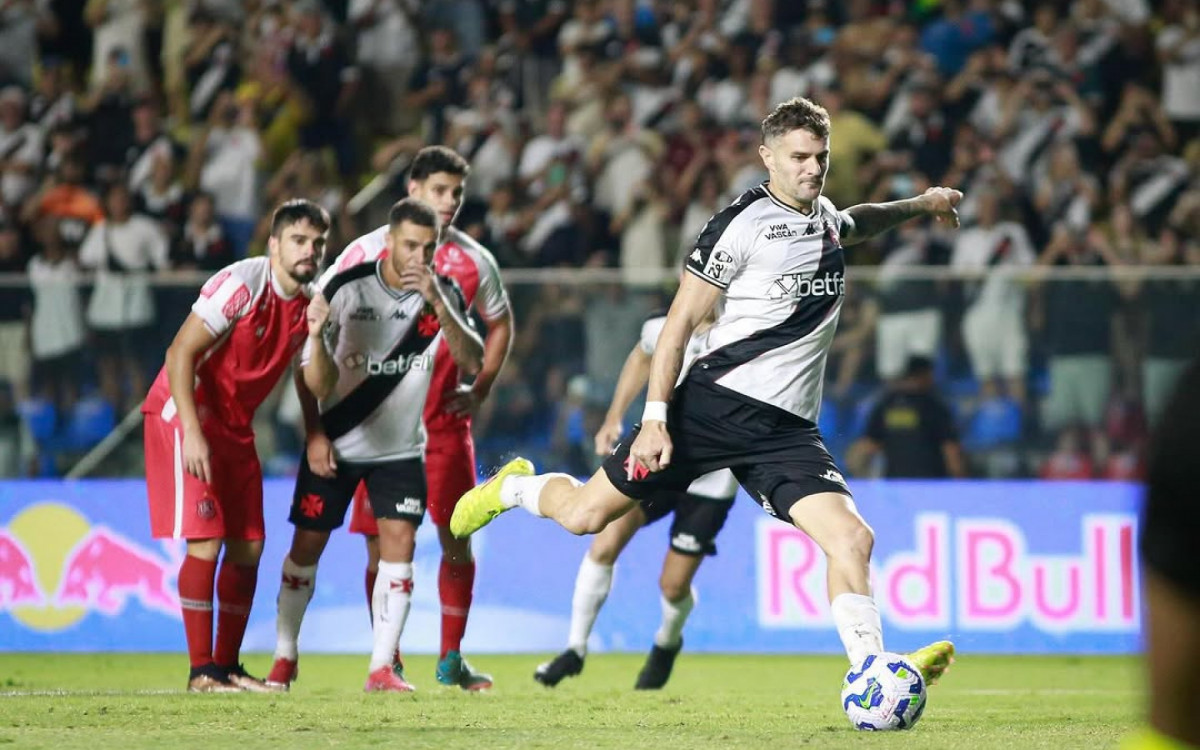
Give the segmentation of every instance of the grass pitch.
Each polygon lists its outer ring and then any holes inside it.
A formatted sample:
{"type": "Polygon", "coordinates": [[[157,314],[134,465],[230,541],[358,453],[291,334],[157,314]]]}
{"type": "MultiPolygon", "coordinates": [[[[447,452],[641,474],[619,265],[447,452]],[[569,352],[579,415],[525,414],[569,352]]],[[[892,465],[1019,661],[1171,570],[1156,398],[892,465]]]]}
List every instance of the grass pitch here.
{"type": "MultiPolygon", "coordinates": [[[[499,750],[503,748],[807,748],[1035,749],[1110,748],[1137,723],[1142,710],[1142,679],[1136,658],[992,657],[962,655],[943,683],[933,688],[924,718],[913,731],[870,735],[854,731],[839,710],[838,697],[845,662],[839,657],[704,655],[683,653],[668,688],[655,694],[631,690],[643,658],[641,654],[599,654],[589,657],[583,674],[550,691],[531,680],[539,656],[471,656],[474,666],[495,676],[497,688],[487,694],[473,695],[439,687],[433,678],[434,658],[410,657],[406,674],[420,689],[413,695],[363,695],[366,656],[303,656],[300,678],[289,695],[185,695],[186,656],[181,654],[91,655],[0,654],[0,747],[29,748],[272,748],[376,747],[499,750]]],[[[270,662],[266,655],[250,655],[245,662],[252,674],[265,675],[270,662]]]]}

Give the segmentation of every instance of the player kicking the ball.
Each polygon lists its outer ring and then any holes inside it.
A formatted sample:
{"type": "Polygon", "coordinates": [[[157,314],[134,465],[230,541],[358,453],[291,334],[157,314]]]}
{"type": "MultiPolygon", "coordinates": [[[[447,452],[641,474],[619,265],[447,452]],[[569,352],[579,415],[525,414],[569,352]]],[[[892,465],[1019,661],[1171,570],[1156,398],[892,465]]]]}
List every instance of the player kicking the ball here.
{"type": "Polygon", "coordinates": [[[308,287],[320,266],[330,220],[325,210],[310,201],[296,200],[279,205],[272,218],[268,255],[236,262],[210,277],[167,352],[166,361],[143,403],[146,474],[153,537],[187,539],[187,554],[179,570],[178,586],[191,667],[187,690],[194,692],[264,691],[268,688],[239,665],[239,653],[254,596],[264,537],[262,472],[256,453],[251,424],[255,410],[277,384],[306,338],[306,311],[310,304],[308,287]],[[215,649],[213,641],[214,588],[218,605],[215,649]]]}
{"type": "Polygon", "coordinates": [[[373,645],[365,691],[406,692],[415,688],[392,669],[392,662],[411,604],[415,534],[426,507],[423,410],[433,373],[435,353],[444,341],[457,366],[470,375],[480,371],[484,346],[467,321],[465,301],[453,281],[434,274],[431,265],[440,227],[437,212],[422,202],[405,198],[390,210],[386,257],[340,271],[335,266],[321,279],[322,295],[314,299],[301,378],[319,402],[319,425],[332,446],[332,455],[320,466],[312,466],[307,455],[302,459],[289,520],[296,526],[278,597],[277,627],[280,637],[268,684],[285,690],[297,676],[296,638],[316,580],[317,564],[332,530],[341,525],[359,482],[365,482],[378,524],[380,560],[373,593],[373,645]]]}
{"type": "MultiPolygon", "coordinates": [[[[866,240],[912,218],[929,215],[957,226],[956,206],[963,194],[938,186],[915,198],[878,204],[860,204],[839,212],[821,193],[828,168],[830,125],[825,109],[797,97],[777,106],[763,121],[760,153],[770,177],[714,216],[699,235],[652,358],[648,399],[642,419],[586,485],[560,473],[537,476],[528,460],[516,459],[460,501],[450,524],[455,535],[469,535],[506,510],[519,505],[537,516],[550,517],[575,534],[597,533],[636,504],[662,490],[684,490],[698,475],[729,467],[746,490],[770,514],[805,531],[826,554],[832,618],[852,664],[884,649],[880,614],[869,588],[869,562],[875,535],[857,511],[849,490],[816,428],[826,361],[845,293],[843,246],[866,240]],[[719,301],[723,303],[704,352],[685,373],[681,367],[691,333],[719,301]]],[[[942,640],[911,654],[929,684],[937,680],[953,660],[954,645],[942,640]]]]}
{"type": "MultiPolygon", "coordinates": [[[[673,513],[669,549],[663,563],[660,579],[662,620],[649,655],[635,683],[635,689],[661,689],[669,679],[682,645],[682,630],[697,600],[691,584],[704,556],[716,554],[715,540],[726,520],[738,487],[734,475],[727,468],[698,478],[684,492],[662,491],[639,503],[597,535],[581,563],[573,595],[568,648],[536,669],[535,680],[551,688],[565,678],[581,673],[592,627],[611,589],[615,562],[631,538],[643,527],[673,513]]],[[[623,415],[648,380],[652,355],[666,316],[658,313],[644,322],[638,344],[632,349],[619,376],[614,396],[605,420],[595,438],[596,455],[607,456],[621,436],[623,415]]],[[[712,321],[711,315],[699,325],[690,340],[684,358],[684,370],[703,349],[707,330],[712,321]]]]}

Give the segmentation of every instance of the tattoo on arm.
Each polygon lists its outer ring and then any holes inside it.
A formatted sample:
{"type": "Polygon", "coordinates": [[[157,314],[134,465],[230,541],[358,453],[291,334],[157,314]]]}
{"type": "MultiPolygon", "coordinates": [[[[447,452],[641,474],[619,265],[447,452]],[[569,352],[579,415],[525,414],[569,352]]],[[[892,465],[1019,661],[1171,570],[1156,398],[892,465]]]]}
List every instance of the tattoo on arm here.
{"type": "Polygon", "coordinates": [[[850,221],[841,236],[842,244],[847,245],[865,241],[886,231],[908,220],[926,214],[922,201],[918,197],[883,203],[866,203],[853,206],[843,211],[850,221]]]}

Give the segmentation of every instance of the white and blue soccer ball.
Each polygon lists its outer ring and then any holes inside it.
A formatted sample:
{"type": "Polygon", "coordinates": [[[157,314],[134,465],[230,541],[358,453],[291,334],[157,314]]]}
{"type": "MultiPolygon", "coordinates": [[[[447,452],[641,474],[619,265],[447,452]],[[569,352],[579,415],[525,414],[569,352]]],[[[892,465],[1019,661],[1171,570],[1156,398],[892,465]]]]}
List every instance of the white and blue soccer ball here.
{"type": "Polygon", "coordinates": [[[926,684],[918,668],[905,656],[893,653],[881,653],[868,656],[859,664],[853,665],[845,676],[841,693],[842,708],[855,729],[869,731],[885,731],[912,728],[919,720],[925,710],[927,699],[926,684]]]}

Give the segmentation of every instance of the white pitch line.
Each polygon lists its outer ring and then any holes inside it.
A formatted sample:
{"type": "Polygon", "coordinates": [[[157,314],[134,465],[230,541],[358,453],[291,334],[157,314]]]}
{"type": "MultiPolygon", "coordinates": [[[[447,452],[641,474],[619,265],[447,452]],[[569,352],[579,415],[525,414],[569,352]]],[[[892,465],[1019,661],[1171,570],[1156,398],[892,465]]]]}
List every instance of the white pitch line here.
{"type": "Polygon", "coordinates": [[[130,696],[175,695],[183,695],[185,690],[144,690],[124,691],[114,690],[100,691],[46,690],[31,690],[29,691],[0,691],[0,698],[33,697],[107,697],[130,696]]]}
{"type": "Polygon", "coordinates": [[[952,691],[957,694],[989,696],[1014,695],[1048,696],[1059,695],[1133,695],[1142,692],[1134,689],[1048,689],[1026,688],[1024,689],[961,689],[952,691]]]}

